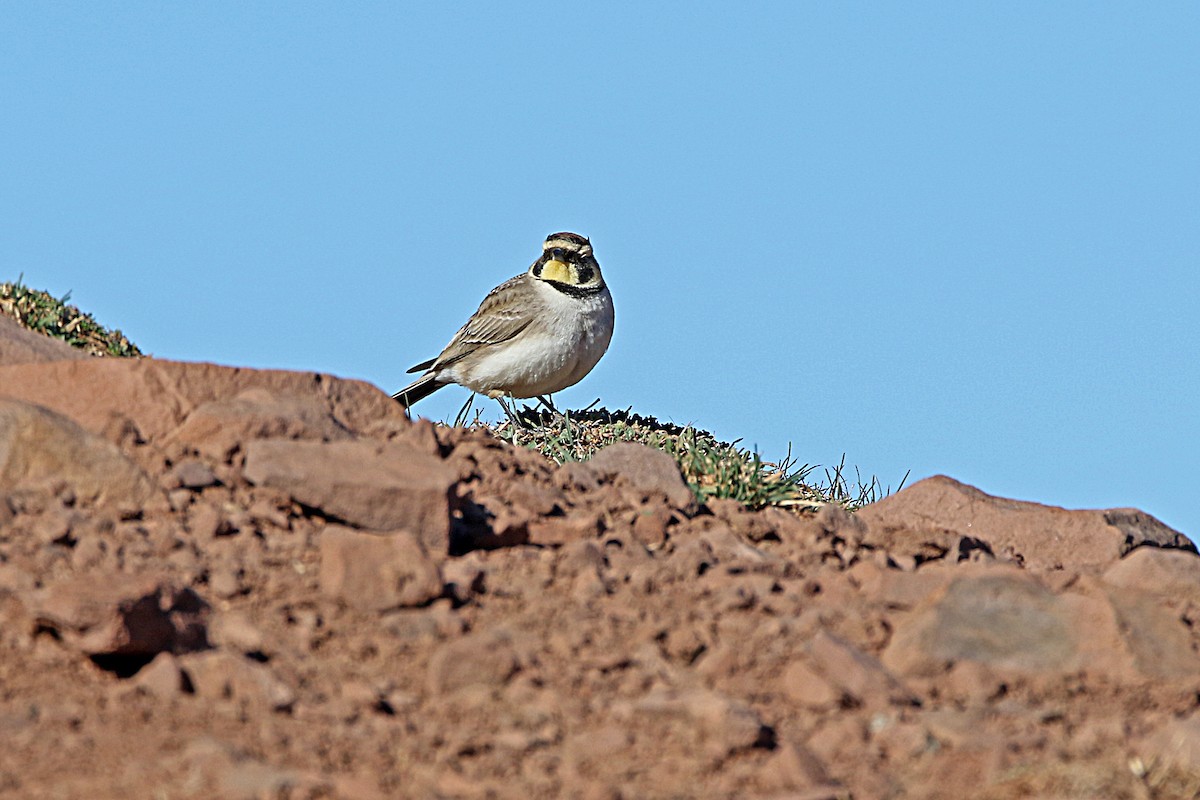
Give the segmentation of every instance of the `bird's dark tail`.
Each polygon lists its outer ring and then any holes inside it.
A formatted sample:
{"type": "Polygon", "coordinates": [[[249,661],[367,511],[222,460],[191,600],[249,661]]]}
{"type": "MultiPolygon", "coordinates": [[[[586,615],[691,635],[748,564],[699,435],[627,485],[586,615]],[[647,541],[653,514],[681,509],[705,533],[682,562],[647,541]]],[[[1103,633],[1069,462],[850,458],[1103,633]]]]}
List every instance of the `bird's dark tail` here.
{"type": "Polygon", "coordinates": [[[431,394],[438,389],[447,384],[447,382],[439,380],[435,373],[429,372],[391,396],[406,408],[431,394]]]}

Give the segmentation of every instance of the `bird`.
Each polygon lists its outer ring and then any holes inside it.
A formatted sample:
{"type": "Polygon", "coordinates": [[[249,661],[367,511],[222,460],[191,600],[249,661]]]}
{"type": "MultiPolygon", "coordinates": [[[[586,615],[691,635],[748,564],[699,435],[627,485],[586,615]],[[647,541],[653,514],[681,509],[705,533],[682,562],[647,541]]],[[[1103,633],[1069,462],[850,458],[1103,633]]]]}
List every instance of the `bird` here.
{"type": "Polygon", "coordinates": [[[541,254],[526,271],[495,287],[437,357],[413,366],[407,373],[422,372],[421,376],[391,396],[406,408],[448,384],[457,384],[499,401],[510,418],[514,417],[503,398],[526,399],[536,397],[554,411],[548,395],[579,383],[596,365],[609,347],[614,328],[614,304],[589,240],[578,233],[558,232],[545,237],[541,254]]]}

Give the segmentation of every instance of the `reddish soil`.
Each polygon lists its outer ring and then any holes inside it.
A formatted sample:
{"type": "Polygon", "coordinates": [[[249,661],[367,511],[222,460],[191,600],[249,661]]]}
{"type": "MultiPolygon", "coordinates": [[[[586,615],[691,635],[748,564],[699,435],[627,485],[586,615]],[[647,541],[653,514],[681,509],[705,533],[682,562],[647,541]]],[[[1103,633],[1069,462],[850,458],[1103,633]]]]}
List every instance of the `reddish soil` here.
{"type": "Polygon", "coordinates": [[[668,457],[637,445],[614,445],[588,463],[560,466],[487,435],[409,422],[385,394],[366,384],[313,374],[258,371],[150,360],[76,359],[0,320],[0,794],[23,798],[804,798],[1167,798],[1200,796],[1200,559],[1189,539],[1136,510],[1072,511],[993,497],[943,476],[925,480],[853,515],[831,506],[807,517],[773,509],[752,513],[727,500],[698,507],[668,457]]]}

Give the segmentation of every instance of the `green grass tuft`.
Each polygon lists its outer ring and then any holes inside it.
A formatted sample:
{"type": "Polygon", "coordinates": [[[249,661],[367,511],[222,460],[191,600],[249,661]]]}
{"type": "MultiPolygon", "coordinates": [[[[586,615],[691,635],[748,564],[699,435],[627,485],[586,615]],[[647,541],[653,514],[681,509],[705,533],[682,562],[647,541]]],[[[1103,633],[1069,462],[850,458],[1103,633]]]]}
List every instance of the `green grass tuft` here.
{"type": "Polygon", "coordinates": [[[108,330],[97,323],[91,314],[83,313],[76,307],[68,304],[69,292],[60,299],[46,292],[28,288],[23,284],[21,275],[15,282],[0,283],[0,312],[12,318],[29,330],[62,340],[95,356],[138,357],[145,355],[118,330],[108,330]]]}
{"type": "Polygon", "coordinates": [[[873,476],[865,483],[856,471],[854,480],[849,479],[843,462],[818,474],[819,466],[799,463],[789,454],[778,461],[764,461],[757,452],[740,446],[740,441],[722,442],[708,432],[690,426],[682,427],[623,410],[613,412],[600,408],[565,412],[570,424],[546,411],[536,411],[527,407],[519,412],[520,425],[506,420],[494,425],[481,423],[477,414],[475,424],[489,429],[500,438],[516,445],[534,449],[557,463],[586,460],[603,447],[619,441],[635,441],[664,451],[677,460],[684,478],[701,503],[713,498],[731,498],[754,510],[769,506],[792,508],[813,508],[832,503],[853,510],[891,493],[873,476]]]}

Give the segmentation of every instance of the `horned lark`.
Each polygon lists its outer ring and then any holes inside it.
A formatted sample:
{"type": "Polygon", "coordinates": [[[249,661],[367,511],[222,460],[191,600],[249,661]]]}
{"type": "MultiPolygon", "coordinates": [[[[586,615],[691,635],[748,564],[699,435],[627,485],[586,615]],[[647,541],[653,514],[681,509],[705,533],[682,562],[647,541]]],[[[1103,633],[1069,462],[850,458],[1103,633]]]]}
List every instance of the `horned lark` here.
{"type": "Polygon", "coordinates": [[[425,370],[422,376],[392,396],[406,408],[447,384],[456,383],[504,403],[503,397],[524,398],[544,396],[574,385],[592,370],[608,347],[614,328],[614,306],[588,239],[575,233],[559,232],[546,237],[541,255],[526,272],[497,286],[485,298],[479,308],[437,357],[412,367],[409,373],[425,370]]]}

